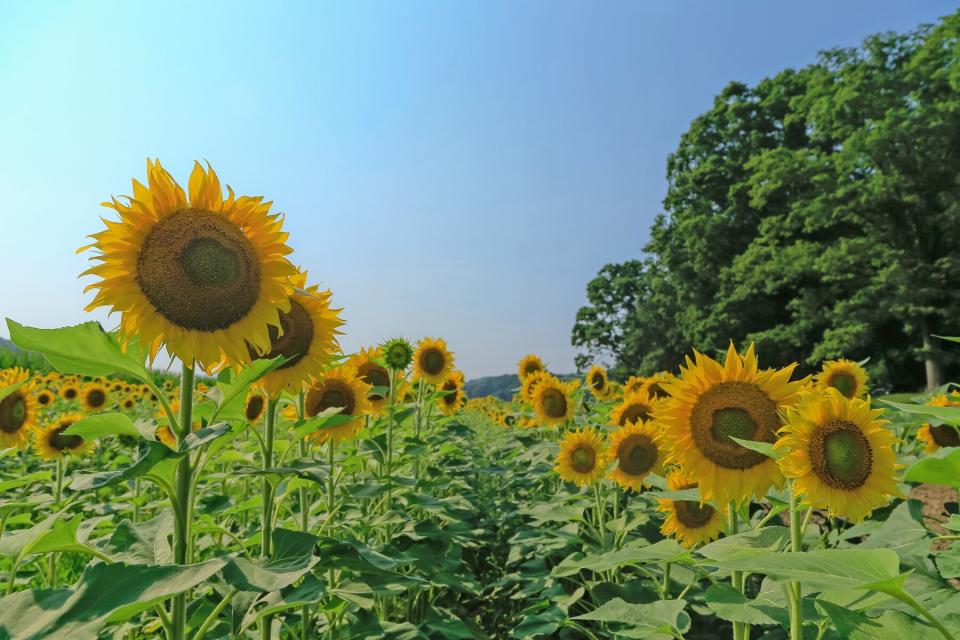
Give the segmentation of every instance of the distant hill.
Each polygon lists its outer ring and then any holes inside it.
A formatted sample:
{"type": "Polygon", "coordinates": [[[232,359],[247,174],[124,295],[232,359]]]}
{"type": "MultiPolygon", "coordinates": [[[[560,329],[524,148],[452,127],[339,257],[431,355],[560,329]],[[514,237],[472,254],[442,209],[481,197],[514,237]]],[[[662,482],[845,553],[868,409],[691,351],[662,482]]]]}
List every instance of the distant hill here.
{"type": "MultiPolygon", "coordinates": [[[[517,374],[505,374],[503,375],[482,377],[470,380],[465,383],[465,388],[468,398],[492,396],[505,400],[510,400],[515,392],[519,389],[520,383],[517,374]]],[[[564,381],[576,377],[574,374],[561,374],[557,376],[564,381]]]]}

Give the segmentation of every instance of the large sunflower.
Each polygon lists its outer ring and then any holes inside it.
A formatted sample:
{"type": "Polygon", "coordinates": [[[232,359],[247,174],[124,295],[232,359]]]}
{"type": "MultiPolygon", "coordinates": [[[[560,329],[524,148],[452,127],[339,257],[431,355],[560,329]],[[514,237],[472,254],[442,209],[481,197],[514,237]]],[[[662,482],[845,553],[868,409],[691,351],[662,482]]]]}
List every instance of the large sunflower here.
{"type": "Polygon", "coordinates": [[[29,441],[30,434],[38,427],[38,420],[39,408],[34,395],[36,383],[30,379],[29,371],[17,368],[0,371],[0,389],[20,384],[21,386],[0,400],[0,448],[23,448],[29,441]]]}
{"type": "Polygon", "coordinates": [[[466,395],[464,389],[464,376],[462,372],[454,370],[439,389],[440,391],[451,392],[437,399],[437,403],[440,410],[443,415],[448,416],[454,415],[466,400],[466,395]]]}
{"type": "Polygon", "coordinates": [[[534,354],[526,354],[518,363],[518,376],[522,382],[526,377],[534,373],[546,371],[545,365],[544,364],[540,357],[534,354]]]}
{"type": "Polygon", "coordinates": [[[569,432],[560,443],[560,451],[557,457],[554,470],[563,478],[580,486],[589,486],[598,481],[603,475],[609,463],[609,455],[608,450],[601,437],[594,428],[569,432]]]}
{"type": "Polygon", "coordinates": [[[288,280],[296,271],[285,256],[290,253],[280,214],[269,214],[271,204],[261,197],[235,196],[230,187],[225,199],[215,171],[196,162],[188,183],[189,197],[159,162],[147,161],[147,186],[133,180],[133,196],[102,203],[120,214],[119,222],[105,220],[106,230],[92,235],[93,245],[98,263],[83,273],[101,278],[86,289],[99,289],[88,310],[104,306],[121,313],[120,330],[125,340],[136,336],[153,359],[161,346],[186,363],[196,361],[208,371],[220,362],[222,354],[233,364],[251,360],[248,342],[258,354],[270,351],[269,325],[280,327],[279,311],[288,311],[292,286],[288,280]]]}
{"type": "Polygon", "coordinates": [[[107,386],[97,382],[91,382],[83,387],[80,394],[81,404],[84,410],[90,413],[103,411],[107,406],[109,402],[109,390],[107,386]]]}
{"type": "MultiPolygon", "coordinates": [[[[331,291],[319,291],[317,285],[306,286],[307,272],[300,272],[290,280],[297,287],[289,299],[290,310],[279,312],[280,329],[271,326],[269,330],[270,350],[262,357],[272,358],[282,355],[287,359],[281,366],[269,373],[260,380],[260,384],[272,398],[284,389],[297,393],[311,376],[317,375],[323,367],[329,363],[331,355],[340,350],[336,337],[340,332],[336,329],[344,323],[339,317],[340,309],[330,309],[331,291]]],[[[251,357],[257,357],[256,353],[251,349],[251,357]]]]}
{"type": "Polygon", "coordinates": [[[371,391],[368,397],[371,405],[370,414],[378,416],[383,415],[386,409],[391,382],[389,370],[382,364],[382,354],[379,348],[373,347],[362,349],[351,357],[346,364],[355,368],[360,379],[371,386],[386,389],[382,392],[371,391]]]}
{"type": "Polygon", "coordinates": [[[442,339],[434,339],[427,337],[418,343],[418,347],[414,355],[413,364],[413,381],[422,380],[428,383],[436,385],[442,384],[453,369],[454,363],[453,354],[447,350],[446,342],[442,339]]]}
{"type": "MultiPolygon", "coordinates": [[[[943,447],[955,447],[960,446],[960,432],[957,428],[947,424],[935,425],[924,423],[918,431],[917,437],[925,443],[925,449],[926,453],[932,453],[943,447]]],[[[952,400],[945,394],[939,394],[928,401],[927,405],[941,407],[960,406],[960,398],[952,400]]]]}
{"type": "Polygon", "coordinates": [[[343,365],[325,372],[309,386],[305,398],[305,412],[308,419],[332,408],[341,408],[339,415],[352,418],[331,428],[322,429],[312,434],[313,439],[321,445],[332,438],[336,443],[353,437],[363,425],[363,416],[369,413],[371,406],[368,397],[371,386],[357,378],[356,368],[343,365]]]}
{"type": "Polygon", "coordinates": [[[529,403],[533,403],[533,393],[537,385],[544,380],[553,377],[545,371],[539,371],[531,374],[524,378],[521,385],[521,395],[524,400],[529,403]]]}
{"type": "Polygon", "coordinates": [[[539,382],[532,391],[532,403],[538,419],[543,424],[548,426],[561,424],[571,419],[574,413],[574,403],[571,394],[571,385],[563,382],[552,376],[548,376],[539,382]]]}
{"type": "Polygon", "coordinates": [[[63,431],[79,420],[83,419],[84,415],[77,413],[70,413],[61,415],[37,432],[34,439],[34,450],[42,459],[51,460],[68,455],[81,455],[91,452],[95,447],[96,443],[92,440],[87,440],[77,435],[64,435],[63,431]]]}
{"type": "Polygon", "coordinates": [[[842,359],[824,362],[820,373],[815,376],[815,387],[821,391],[831,388],[835,388],[843,395],[848,398],[863,397],[867,392],[867,385],[868,379],[866,371],[858,364],[850,360],[842,359]]]}
{"type": "Polygon", "coordinates": [[[671,451],[667,461],[678,463],[688,475],[697,478],[704,500],[715,499],[720,505],[732,500],[740,501],[751,496],[762,497],[771,485],[781,486],[783,477],[773,459],[738,444],[729,437],[772,443],[782,423],[778,412],[796,403],[803,381],[789,381],[794,365],[778,370],[759,371],[753,344],[741,357],[731,343],[723,365],[695,350],[695,362],[686,357],[686,368],[681,367],[681,377],[662,386],[670,396],[658,406],[657,419],[661,423],[671,451]]]}
{"type": "MultiPolygon", "coordinates": [[[[725,504],[719,508],[701,501],[693,501],[658,499],[658,510],[667,514],[660,530],[663,535],[675,537],[679,543],[689,548],[697,544],[715,539],[723,532],[727,510],[725,504]]],[[[679,470],[675,470],[667,476],[668,490],[675,491],[696,488],[697,484],[691,477],[679,470]]]]}
{"type": "Polygon", "coordinates": [[[590,391],[597,399],[602,400],[609,398],[612,392],[606,369],[600,365],[593,365],[588,372],[586,378],[586,384],[590,391]]]}
{"type": "Polygon", "coordinates": [[[794,479],[794,493],[805,496],[805,502],[815,508],[828,510],[831,515],[845,517],[855,521],[863,520],[874,508],[885,505],[891,495],[900,496],[896,486],[895,472],[898,467],[894,449],[895,437],[884,427],[889,422],[878,418],[884,411],[871,408],[869,399],[847,399],[838,389],[832,388],[825,392],[807,395],[799,405],[786,411],[786,423],[774,448],[785,455],[778,461],[785,476],[794,479]]]}
{"type": "Polygon", "coordinates": [[[650,422],[630,422],[609,435],[611,457],[617,462],[609,477],[626,489],[637,491],[646,486],[645,480],[649,474],[663,475],[664,451],[658,446],[657,439],[659,429],[650,422]]]}
{"type": "Polygon", "coordinates": [[[654,403],[650,397],[644,392],[635,392],[626,394],[621,403],[611,412],[610,421],[611,423],[622,427],[629,424],[644,422],[650,420],[653,414],[654,408],[654,403]]]}

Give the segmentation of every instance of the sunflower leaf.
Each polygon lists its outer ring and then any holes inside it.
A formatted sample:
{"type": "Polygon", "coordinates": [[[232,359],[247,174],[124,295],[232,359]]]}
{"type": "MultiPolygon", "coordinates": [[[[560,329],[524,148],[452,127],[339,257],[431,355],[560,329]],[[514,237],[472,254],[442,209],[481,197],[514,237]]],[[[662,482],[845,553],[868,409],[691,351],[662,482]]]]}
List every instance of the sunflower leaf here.
{"type": "Polygon", "coordinates": [[[143,476],[151,472],[155,467],[166,459],[183,455],[170,449],[165,445],[159,442],[146,440],[140,440],[140,458],[130,466],[120,471],[111,471],[83,474],[73,474],[70,486],[70,490],[81,491],[109,486],[121,482],[143,476]]]}
{"type": "Polygon", "coordinates": [[[127,415],[119,413],[103,413],[86,417],[70,425],[62,434],[67,435],[74,435],[79,436],[86,440],[96,439],[108,435],[126,435],[139,439],[141,434],[132,421],[127,415]]]}
{"type": "Polygon", "coordinates": [[[927,405],[898,403],[890,400],[880,400],[880,402],[891,406],[901,411],[909,413],[933,417],[942,422],[956,426],[960,426],[960,407],[939,407],[927,405]]]}
{"type": "Polygon", "coordinates": [[[663,600],[651,603],[641,604],[628,603],[620,598],[614,598],[593,611],[572,618],[579,620],[591,620],[623,624],[625,628],[618,630],[616,635],[631,638],[644,638],[658,633],[680,636],[688,630],[691,622],[688,614],[683,611],[687,603],[683,600],[663,600]]]}
{"type": "Polygon", "coordinates": [[[772,443],[743,439],[729,436],[731,440],[746,448],[764,455],[765,456],[775,460],[781,457],[779,453],[774,450],[772,443]]]}
{"type": "Polygon", "coordinates": [[[216,409],[210,417],[210,422],[222,415],[226,419],[243,419],[243,398],[251,385],[272,371],[283,365],[286,360],[282,355],[271,359],[258,359],[247,365],[234,377],[229,380],[220,380],[217,386],[222,394],[216,409]]]}
{"type": "Polygon", "coordinates": [[[938,484],[960,488],[960,449],[953,449],[945,448],[940,451],[946,453],[942,457],[936,454],[925,457],[914,463],[909,467],[904,475],[904,480],[908,482],[938,484]]]}
{"type": "Polygon", "coordinates": [[[0,387],[0,401],[15,392],[27,382],[26,380],[10,385],[4,387],[0,387]]]}

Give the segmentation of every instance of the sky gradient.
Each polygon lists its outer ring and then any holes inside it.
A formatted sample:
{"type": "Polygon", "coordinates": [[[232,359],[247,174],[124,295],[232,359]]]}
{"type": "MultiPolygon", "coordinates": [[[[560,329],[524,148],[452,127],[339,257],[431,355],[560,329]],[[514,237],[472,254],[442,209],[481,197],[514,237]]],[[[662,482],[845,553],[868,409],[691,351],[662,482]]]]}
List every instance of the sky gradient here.
{"type": "Polygon", "coordinates": [[[309,269],[311,280],[333,290],[335,306],[344,307],[346,351],[394,336],[445,336],[468,378],[511,371],[524,353],[538,352],[555,372],[573,370],[570,331],[588,282],[604,264],[638,257],[665,192],[665,162],[692,118],[710,108],[713,97],[731,80],[749,82],[815,61],[818,49],[857,45],[866,35],[885,30],[905,31],[957,9],[955,3],[941,1],[759,2],[540,2],[343,2],[339,3],[143,2],[26,3],[0,0],[0,267],[0,314],[37,327],[61,326],[94,318],[113,328],[105,313],[84,313],[87,257],[73,252],[101,227],[102,200],[131,193],[130,178],[144,179],[146,157],[158,157],[183,185],[194,159],[207,160],[239,194],[264,195],[284,211],[295,263],[309,269]]]}

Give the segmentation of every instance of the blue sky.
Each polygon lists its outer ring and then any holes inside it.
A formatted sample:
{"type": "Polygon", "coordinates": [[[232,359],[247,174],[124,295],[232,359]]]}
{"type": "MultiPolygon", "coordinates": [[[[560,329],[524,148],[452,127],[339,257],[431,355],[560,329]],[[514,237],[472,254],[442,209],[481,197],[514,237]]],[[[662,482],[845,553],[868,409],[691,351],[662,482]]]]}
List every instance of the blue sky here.
{"type": "Polygon", "coordinates": [[[238,193],[264,195],[286,214],[296,263],[310,269],[311,280],[330,288],[348,323],[343,345],[349,351],[394,335],[446,337],[467,377],[508,372],[525,352],[539,352],[556,372],[573,370],[570,332],[576,311],[585,301],[585,285],[604,264],[638,256],[665,192],[665,161],[692,118],[708,109],[715,94],[731,79],[753,83],[786,67],[811,63],[819,49],[855,45],[874,31],[909,29],[955,10],[955,3],[936,1],[685,2],[483,1],[292,3],[196,2],[0,2],[0,314],[34,326],[58,326],[94,318],[113,326],[104,314],[86,314],[81,273],[88,257],[73,254],[108,212],[98,204],[110,196],[130,193],[130,177],[143,178],[146,157],[158,157],[184,184],[193,160],[205,158],[238,193]]]}

